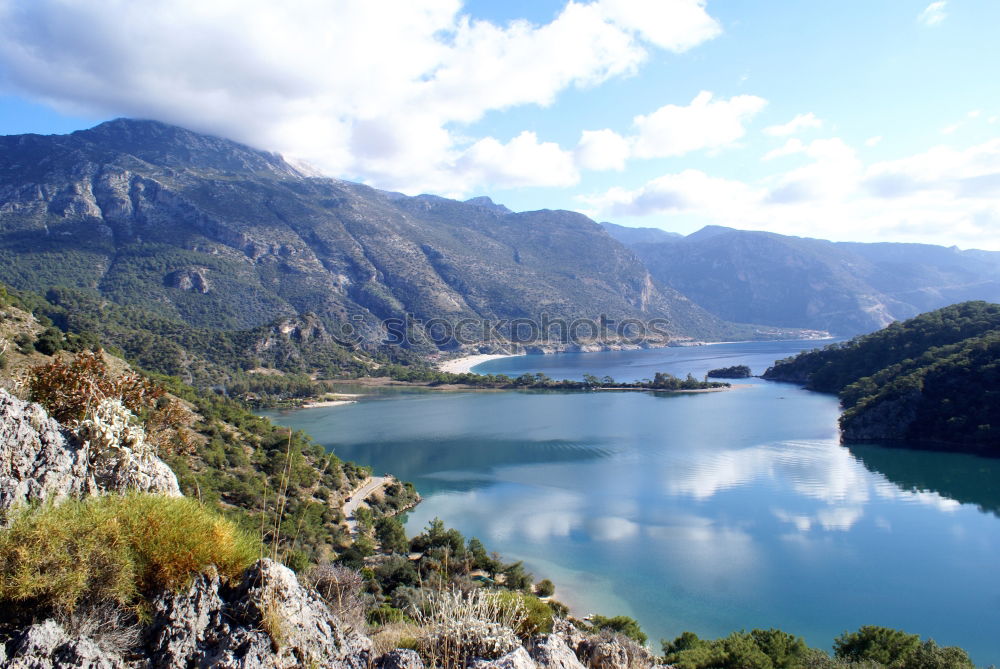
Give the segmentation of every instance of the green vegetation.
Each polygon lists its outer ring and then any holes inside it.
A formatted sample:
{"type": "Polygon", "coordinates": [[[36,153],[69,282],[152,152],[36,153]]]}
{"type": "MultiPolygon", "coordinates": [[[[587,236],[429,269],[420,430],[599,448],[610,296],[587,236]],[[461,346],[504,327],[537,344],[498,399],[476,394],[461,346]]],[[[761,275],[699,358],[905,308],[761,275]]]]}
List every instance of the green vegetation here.
{"type": "Polygon", "coordinates": [[[606,630],[621,634],[632,639],[640,644],[645,644],[648,638],[646,634],[642,631],[637,621],[630,617],[622,615],[611,617],[607,617],[599,615],[594,615],[589,618],[589,626],[592,631],[598,631],[606,630]]]}
{"type": "Polygon", "coordinates": [[[750,378],[752,375],[751,369],[745,365],[737,365],[709,370],[706,376],[713,378],[750,378]]]}
{"type": "Polygon", "coordinates": [[[838,393],[845,410],[840,422],[845,441],[898,441],[919,442],[938,447],[960,447],[999,455],[1000,441],[1000,305],[978,302],[967,302],[924,314],[908,321],[893,324],[883,330],[778,362],[764,374],[764,378],[800,382],[815,390],[838,393]]]}
{"type": "Polygon", "coordinates": [[[609,376],[601,377],[585,374],[582,381],[552,379],[543,373],[525,374],[513,378],[503,374],[482,375],[471,373],[450,373],[423,366],[386,365],[379,372],[396,380],[428,384],[432,386],[451,384],[497,389],[599,390],[604,389],[678,391],[683,390],[709,389],[730,387],[729,383],[699,381],[689,374],[684,380],[667,373],[657,372],[652,380],[648,379],[637,382],[620,382],[609,376]]]}
{"type": "Polygon", "coordinates": [[[973,669],[975,665],[970,660],[964,650],[956,647],[940,647],[932,640],[922,641],[918,635],[908,634],[903,631],[874,626],[863,626],[856,632],[843,634],[835,640],[834,649],[837,658],[854,662],[875,662],[886,667],[902,669],[973,669]]]}
{"type": "Polygon", "coordinates": [[[776,629],[735,632],[721,639],[705,640],[687,631],[671,642],[663,641],[664,662],[681,669],[849,669],[975,669],[965,650],[955,647],[940,647],[932,640],[922,641],[919,636],[883,627],[865,626],[853,633],[844,633],[835,640],[833,659],[822,651],[808,647],[803,639],[776,629]]]}
{"type": "Polygon", "coordinates": [[[194,575],[213,565],[223,577],[235,578],[260,555],[260,543],[249,533],[190,498],[168,498],[156,495],[131,494],[126,496],[108,495],[21,510],[13,518],[10,528],[0,533],[0,601],[5,606],[24,606],[45,611],[71,611],[79,605],[113,602],[126,608],[138,605],[143,597],[165,588],[178,588],[187,584],[194,575]]]}

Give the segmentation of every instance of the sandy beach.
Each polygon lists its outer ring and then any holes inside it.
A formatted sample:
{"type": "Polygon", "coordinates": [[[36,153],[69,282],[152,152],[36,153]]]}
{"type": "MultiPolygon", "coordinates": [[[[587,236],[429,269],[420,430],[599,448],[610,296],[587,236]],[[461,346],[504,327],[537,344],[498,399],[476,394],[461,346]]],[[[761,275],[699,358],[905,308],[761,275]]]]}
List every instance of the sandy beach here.
{"type": "Polygon", "coordinates": [[[308,401],[303,404],[301,408],[313,408],[337,406],[355,403],[362,395],[358,394],[339,393],[334,395],[328,395],[329,399],[324,399],[312,401],[308,401]]]}
{"type": "Polygon", "coordinates": [[[513,356],[506,354],[477,354],[444,361],[437,364],[439,371],[459,374],[470,372],[472,367],[487,361],[513,356]]]}

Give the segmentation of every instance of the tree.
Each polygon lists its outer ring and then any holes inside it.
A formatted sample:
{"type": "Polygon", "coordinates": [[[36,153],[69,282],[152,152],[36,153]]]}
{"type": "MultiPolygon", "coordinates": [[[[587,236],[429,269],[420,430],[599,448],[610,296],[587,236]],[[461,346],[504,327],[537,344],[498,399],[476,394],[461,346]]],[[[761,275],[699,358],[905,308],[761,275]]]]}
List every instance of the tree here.
{"type": "Polygon", "coordinates": [[[382,516],[377,519],[375,523],[375,535],[384,552],[393,553],[404,553],[408,552],[409,544],[402,524],[395,516],[382,516]]]}
{"type": "Polygon", "coordinates": [[[641,644],[645,644],[648,637],[641,629],[637,621],[631,617],[622,615],[611,617],[607,617],[595,615],[590,618],[591,625],[596,631],[607,630],[622,634],[636,641],[641,644]]]}

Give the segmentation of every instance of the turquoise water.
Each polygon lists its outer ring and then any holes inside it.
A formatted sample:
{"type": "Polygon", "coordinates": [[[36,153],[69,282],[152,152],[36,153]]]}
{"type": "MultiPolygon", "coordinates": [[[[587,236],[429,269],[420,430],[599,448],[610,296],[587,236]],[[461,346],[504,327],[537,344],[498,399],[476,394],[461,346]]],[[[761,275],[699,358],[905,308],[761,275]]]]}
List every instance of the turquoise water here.
{"type": "MultiPolygon", "coordinates": [[[[538,578],[549,577],[557,584],[557,596],[579,613],[627,614],[637,618],[654,641],[688,630],[715,637],[743,628],[780,627],[826,649],[840,632],[868,623],[895,627],[967,648],[979,664],[1000,663],[1000,578],[996,558],[1000,544],[1000,460],[864,446],[848,449],[838,444],[836,399],[788,385],[751,379],[746,387],[723,393],[672,395],[619,392],[387,392],[349,406],[269,414],[278,422],[305,430],[342,456],[413,481],[425,498],[407,520],[412,533],[436,516],[510,559],[523,559],[538,578]]],[[[720,345],[661,350],[511,358],[482,364],[475,371],[515,373],[542,371],[555,378],[610,374],[621,381],[643,378],[659,371],[700,376],[713,367],[747,363],[758,374],[774,360],[815,344],[786,342],[720,345]]]]}

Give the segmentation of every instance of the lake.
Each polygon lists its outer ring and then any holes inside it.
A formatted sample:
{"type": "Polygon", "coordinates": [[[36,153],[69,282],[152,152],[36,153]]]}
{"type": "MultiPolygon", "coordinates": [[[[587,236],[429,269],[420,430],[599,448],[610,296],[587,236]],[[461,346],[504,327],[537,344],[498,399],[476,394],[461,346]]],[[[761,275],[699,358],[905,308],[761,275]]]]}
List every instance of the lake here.
{"type": "MultiPolygon", "coordinates": [[[[638,619],[658,651],[660,637],[672,639],[686,629],[711,638],[741,629],[777,627],[804,637],[812,645],[829,650],[834,636],[865,624],[886,625],[967,649],[978,664],[1000,663],[1000,461],[969,456],[838,444],[837,399],[789,385],[750,378],[748,386],[715,394],[661,394],[626,392],[493,392],[383,391],[353,405],[266,414],[279,423],[304,430],[341,456],[412,481],[425,499],[410,515],[406,526],[412,535],[436,516],[511,560],[522,559],[538,579],[548,577],[557,584],[556,598],[571,605],[575,613],[627,614],[638,619]]],[[[486,362],[474,370],[483,373],[543,372],[554,378],[581,378],[585,372],[627,381],[650,377],[657,371],[700,377],[710,368],[747,363],[758,375],[774,360],[817,346],[817,342],[762,342],[634,351],[516,357],[486,362]]]]}

